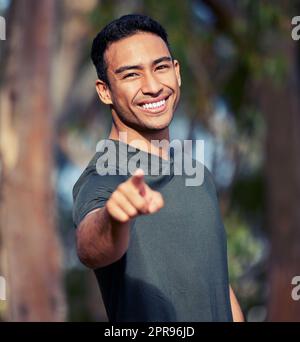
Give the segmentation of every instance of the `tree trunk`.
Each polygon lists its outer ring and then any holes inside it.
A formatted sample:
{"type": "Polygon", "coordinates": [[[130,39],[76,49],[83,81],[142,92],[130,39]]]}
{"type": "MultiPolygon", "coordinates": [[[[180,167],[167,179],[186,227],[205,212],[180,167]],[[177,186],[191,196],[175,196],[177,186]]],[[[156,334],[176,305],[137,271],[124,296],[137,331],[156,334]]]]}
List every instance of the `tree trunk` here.
{"type": "Polygon", "coordinates": [[[12,14],[8,23],[7,50],[4,81],[1,88],[0,139],[0,151],[2,159],[1,181],[2,185],[1,193],[0,220],[3,246],[5,246],[4,273],[7,280],[8,302],[9,310],[7,320],[18,321],[64,321],[65,309],[61,273],[61,252],[55,226],[53,179],[52,136],[52,113],[50,93],[50,77],[54,24],[55,0],[18,0],[12,2],[11,8],[12,14]]]}
{"type": "Polygon", "coordinates": [[[287,32],[283,43],[279,37],[273,45],[277,47],[274,53],[283,52],[286,59],[287,71],[285,79],[279,84],[274,79],[267,81],[261,91],[263,110],[266,115],[266,125],[267,129],[266,142],[266,175],[268,211],[267,215],[271,242],[271,250],[269,274],[270,287],[268,309],[268,320],[273,321],[300,321],[300,303],[292,299],[291,295],[292,287],[291,282],[293,277],[300,275],[300,164],[300,103],[299,99],[300,87],[296,64],[296,43],[289,37],[287,32]]]}

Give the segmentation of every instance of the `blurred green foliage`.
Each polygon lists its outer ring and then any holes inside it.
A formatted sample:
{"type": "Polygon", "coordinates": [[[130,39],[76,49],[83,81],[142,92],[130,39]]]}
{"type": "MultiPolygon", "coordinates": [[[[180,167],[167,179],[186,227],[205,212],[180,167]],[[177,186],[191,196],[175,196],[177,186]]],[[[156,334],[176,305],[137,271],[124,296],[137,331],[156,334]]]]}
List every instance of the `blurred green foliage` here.
{"type": "Polygon", "coordinates": [[[228,257],[229,265],[229,270],[230,278],[231,282],[236,284],[241,277],[246,273],[256,264],[260,261],[263,256],[263,250],[264,246],[259,237],[255,237],[251,232],[251,228],[247,222],[242,217],[235,213],[233,213],[226,217],[224,221],[226,228],[228,240],[228,249],[230,252],[228,257]]]}

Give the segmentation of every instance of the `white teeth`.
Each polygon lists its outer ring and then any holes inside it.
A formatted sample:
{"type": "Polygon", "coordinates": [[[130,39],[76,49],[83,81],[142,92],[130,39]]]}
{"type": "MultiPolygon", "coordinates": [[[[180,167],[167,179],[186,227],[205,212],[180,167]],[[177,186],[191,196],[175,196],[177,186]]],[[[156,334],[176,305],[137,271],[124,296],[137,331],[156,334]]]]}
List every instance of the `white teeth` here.
{"type": "Polygon", "coordinates": [[[146,104],[142,106],[145,109],[151,109],[163,106],[165,104],[165,100],[161,100],[163,101],[155,102],[157,103],[146,104]]]}

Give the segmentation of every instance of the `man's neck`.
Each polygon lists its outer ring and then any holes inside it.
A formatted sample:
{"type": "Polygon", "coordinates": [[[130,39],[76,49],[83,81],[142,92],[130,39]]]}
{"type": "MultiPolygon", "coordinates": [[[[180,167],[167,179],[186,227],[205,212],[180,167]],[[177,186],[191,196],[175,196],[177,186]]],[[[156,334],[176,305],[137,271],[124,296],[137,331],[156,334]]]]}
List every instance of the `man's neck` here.
{"type": "Polygon", "coordinates": [[[168,159],[169,157],[168,149],[170,140],[169,135],[169,129],[168,127],[163,130],[159,131],[147,132],[139,132],[131,128],[127,127],[121,131],[113,123],[109,138],[115,140],[119,140],[140,150],[159,156],[164,159],[168,159]],[[165,142],[159,146],[155,146],[155,141],[160,143],[165,142]]]}

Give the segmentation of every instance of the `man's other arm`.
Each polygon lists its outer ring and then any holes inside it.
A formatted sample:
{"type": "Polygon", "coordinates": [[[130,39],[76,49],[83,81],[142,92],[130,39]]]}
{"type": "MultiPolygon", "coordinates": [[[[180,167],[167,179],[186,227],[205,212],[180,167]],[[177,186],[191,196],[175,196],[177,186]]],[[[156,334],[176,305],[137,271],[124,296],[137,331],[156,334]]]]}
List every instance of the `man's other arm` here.
{"type": "Polygon", "coordinates": [[[233,321],[236,322],[244,322],[244,317],[238,301],[231,286],[230,287],[230,296],[231,308],[233,317],[233,321]]]}

